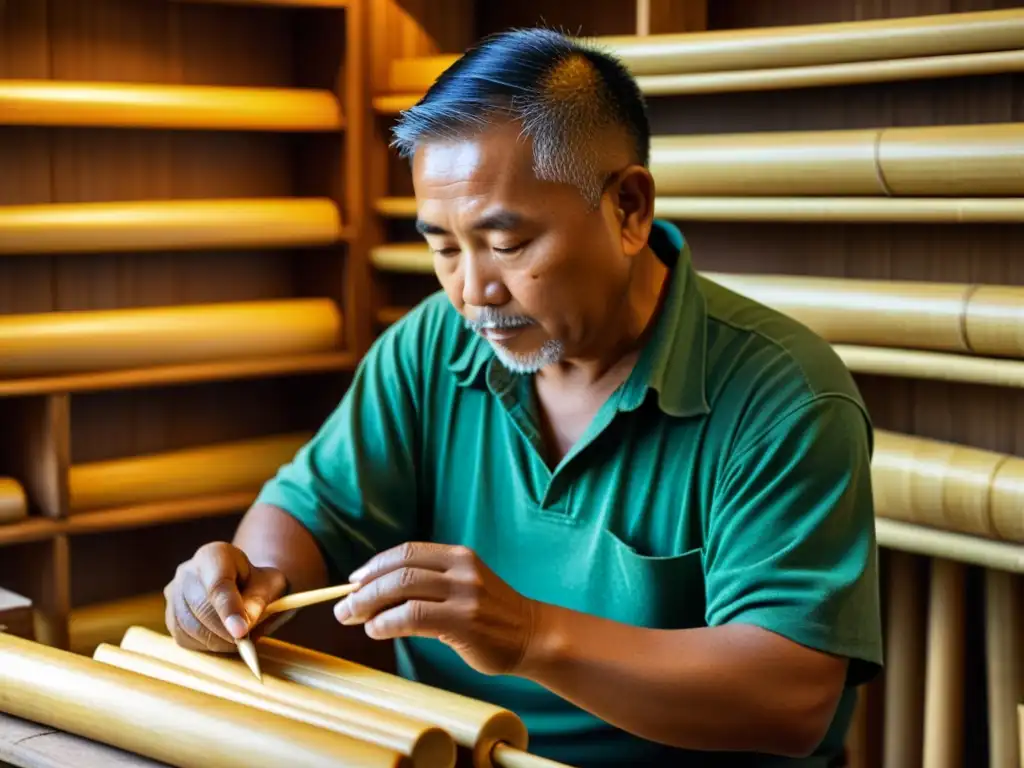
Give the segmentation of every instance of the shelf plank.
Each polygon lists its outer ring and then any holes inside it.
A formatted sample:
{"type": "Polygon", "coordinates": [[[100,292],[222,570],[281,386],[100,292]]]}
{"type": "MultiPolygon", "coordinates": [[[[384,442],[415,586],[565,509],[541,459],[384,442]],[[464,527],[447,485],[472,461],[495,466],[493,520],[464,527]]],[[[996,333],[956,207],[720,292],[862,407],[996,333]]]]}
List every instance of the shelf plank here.
{"type": "Polygon", "coordinates": [[[176,365],[156,366],[144,368],[18,379],[0,380],[0,397],[8,397],[43,394],[132,389],[235,379],[268,378],[278,376],[354,370],[358,362],[358,356],[347,352],[322,353],[176,365]]]}
{"type": "Polygon", "coordinates": [[[61,521],[63,531],[70,535],[91,534],[127,529],[135,529],[182,521],[221,516],[244,512],[254,501],[257,493],[245,491],[174,500],[75,514],[61,521]]]}
{"type": "Polygon", "coordinates": [[[333,132],[345,127],[341,107],[335,95],[326,90],[128,83],[56,81],[44,80],[0,80],[0,125],[99,127],[164,129],[302,132],[333,132]]]}
{"type": "Polygon", "coordinates": [[[99,253],[241,248],[315,247],[333,244],[342,238],[342,224],[337,205],[328,198],[261,198],[27,205],[0,207],[0,254],[99,253]]]}

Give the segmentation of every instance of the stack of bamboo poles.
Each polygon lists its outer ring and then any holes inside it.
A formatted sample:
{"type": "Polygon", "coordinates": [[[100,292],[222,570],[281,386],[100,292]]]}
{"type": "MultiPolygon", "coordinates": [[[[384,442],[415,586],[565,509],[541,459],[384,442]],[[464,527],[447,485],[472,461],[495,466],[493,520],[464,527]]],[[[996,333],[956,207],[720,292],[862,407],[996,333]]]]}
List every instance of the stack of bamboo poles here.
{"type": "Polygon", "coordinates": [[[259,682],[239,659],[181,649],[169,636],[140,627],[131,627],[118,645],[100,643],[92,659],[0,633],[0,711],[183,768],[216,764],[228,768],[290,765],[299,768],[398,768],[452,768],[461,752],[475,768],[557,768],[561,764],[528,753],[528,732],[520,717],[507,710],[273,639],[260,639],[256,644],[264,679],[259,682]]]}
{"type": "MultiPolygon", "coordinates": [[[[1004,10],[826,24],[669,34],[600,37],[589,41],[619,57],[635,77],[641,90],[649,97],[717,92],[788,89],[1024,71],[1024,9],[1004,10]]],[[[386,90],[375,95],[375,106],[380,113],[396,113],[415,104],[432,82],[455,60],[456,54],[395,60],[391,65],[386,90]]]]}

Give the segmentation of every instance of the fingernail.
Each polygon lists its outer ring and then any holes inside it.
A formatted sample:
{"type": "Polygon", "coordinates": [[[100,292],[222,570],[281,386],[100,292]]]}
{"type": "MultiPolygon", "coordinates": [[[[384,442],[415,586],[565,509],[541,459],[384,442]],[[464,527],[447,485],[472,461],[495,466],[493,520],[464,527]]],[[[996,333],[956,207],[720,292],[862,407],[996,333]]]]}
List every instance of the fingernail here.
{"type": "Polygon", "coordinates": [[[348,579],[350,583],[357,583],[362,581],[366,574],[366,567],[362,567],[352,572],[349,576],[348,579]]]}
{"type": "Polygon", "coordinates": [[[335,616],[338,622],[347,626],[356,623],[356,619],[352,615],[349,602],[347,598],[345,598],[335,605],[334,612],[335,616]]]}
{"type": "Polygon", "coordinates": [[[237,639],[244,637],[248,630],[248,626],[244,619],[236,614],[228,617],[224,625],[231,635],[237,639]]]}

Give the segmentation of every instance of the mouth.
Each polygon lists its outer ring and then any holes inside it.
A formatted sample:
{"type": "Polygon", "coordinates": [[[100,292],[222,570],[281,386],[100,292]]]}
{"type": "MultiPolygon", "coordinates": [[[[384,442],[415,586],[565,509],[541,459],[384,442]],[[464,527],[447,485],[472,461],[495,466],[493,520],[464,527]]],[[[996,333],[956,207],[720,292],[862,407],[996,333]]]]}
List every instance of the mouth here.
{"type": "Polygon", "coordinates": [[[487,339],[494,342],[504,342],[509,341],[515,338],[525,330],[525,326],[520,327],[506,328],[487,328],[481,329],[480,333],[487,339]]]}

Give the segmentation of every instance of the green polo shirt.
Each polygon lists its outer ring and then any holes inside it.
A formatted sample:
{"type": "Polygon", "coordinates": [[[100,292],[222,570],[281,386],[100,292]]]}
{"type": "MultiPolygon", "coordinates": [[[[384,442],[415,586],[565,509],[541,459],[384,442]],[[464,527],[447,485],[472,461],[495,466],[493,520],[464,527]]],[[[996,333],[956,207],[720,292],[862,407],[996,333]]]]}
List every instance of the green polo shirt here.
{"type": "Polygon", "coordinates": [[[644,627],[691,628],[738,622],[758,625],[804,645],[852,658],[849,684],[827,737],[811,759],[795,760],[744,754],[700,755],[669,748],[628,735],[523,678],[479,675],[439,641],[416,638],[397,643],[401,673],[422,682],[502,705],[521,715],[530,732],[530,751],[577,766],[712,765],[823,768],[841,750],[855,698],[854,686],[878,671],[882,653],[870,466],[872,439],[869,419],[851,376],[829,345],[793,320],[697,276],[682,236],[673,225],[658,221],[649,242],[671,271],[669,290],[655,330],[630,376],[606,402],[581,440],[553,471],[544,461],[532,377],[512,374],[501,365],[486,342],[467,330],[442,293],[431,296],[382,334],[363,361],[341,403],[308,445],[265,486],[259,500],[288,510],[316,536],[338,582],[375,552],[411,539],[470,546],[501,578],[528,597],[644,627]]]}

